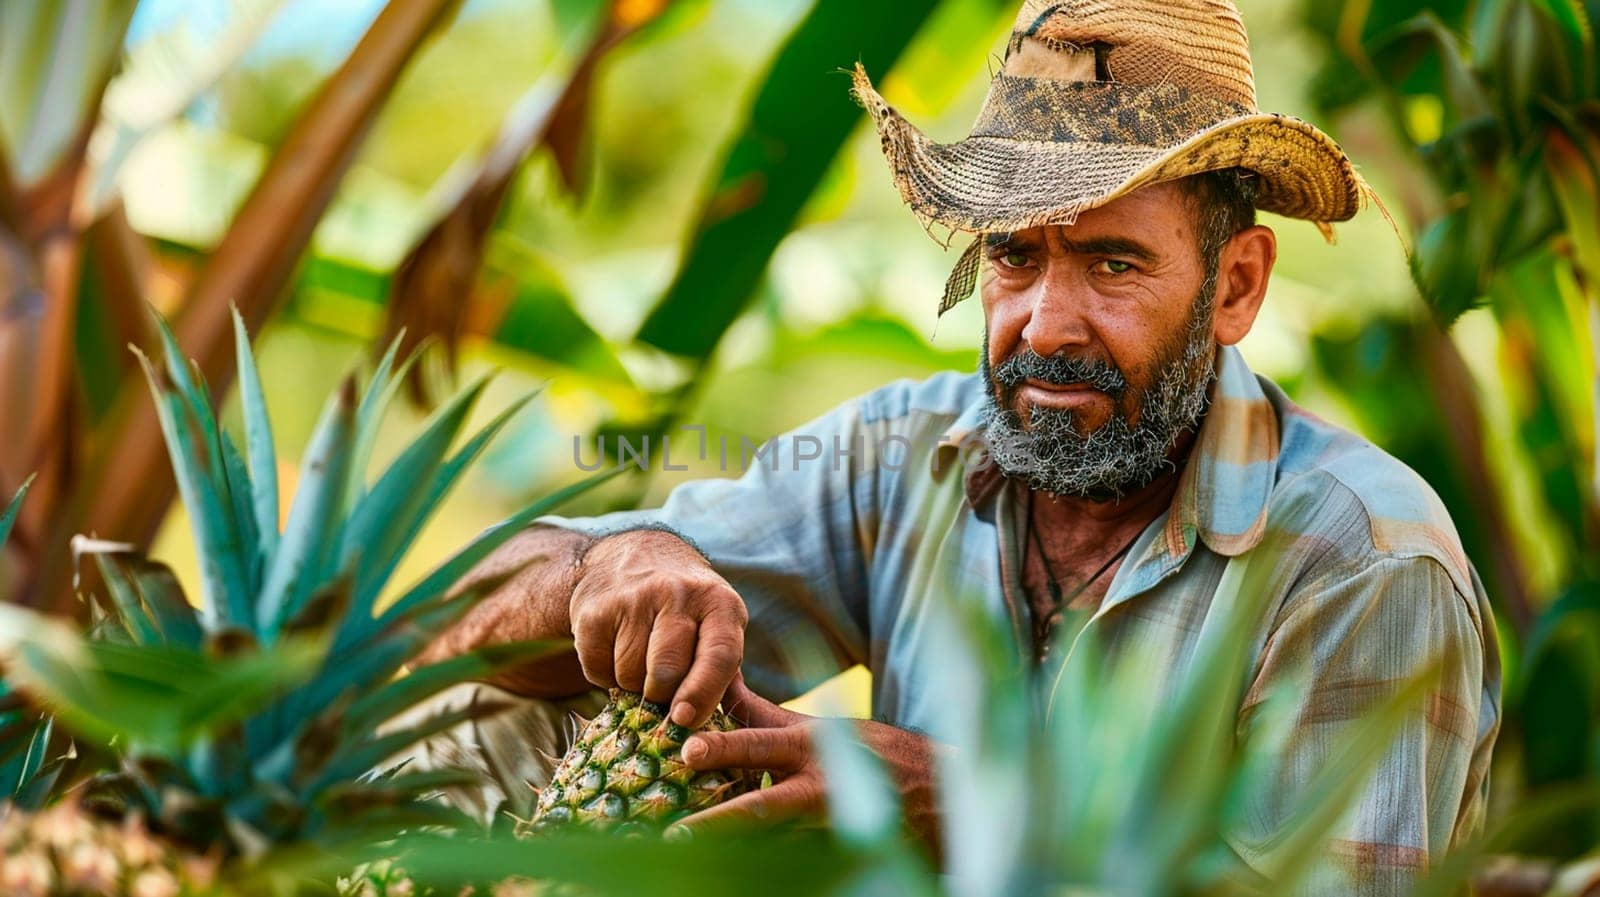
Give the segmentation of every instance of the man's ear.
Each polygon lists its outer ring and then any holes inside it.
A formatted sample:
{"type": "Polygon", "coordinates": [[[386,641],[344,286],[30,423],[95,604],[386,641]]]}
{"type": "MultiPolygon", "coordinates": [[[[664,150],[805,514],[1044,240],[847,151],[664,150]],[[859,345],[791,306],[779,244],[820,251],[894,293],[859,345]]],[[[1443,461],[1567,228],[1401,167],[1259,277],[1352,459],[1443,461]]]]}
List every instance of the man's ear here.
{"type": "Polygon", "coordinates": [[[1277,246],[1274,232],[1266,226],[1256,225],[1236,234],[1223,249],[1219,263],[1217,291],[1214,314],[1214,334],[1219,345],[1236,345],[1250,332],[1263,301],[1276,258],[1277,246]]]}

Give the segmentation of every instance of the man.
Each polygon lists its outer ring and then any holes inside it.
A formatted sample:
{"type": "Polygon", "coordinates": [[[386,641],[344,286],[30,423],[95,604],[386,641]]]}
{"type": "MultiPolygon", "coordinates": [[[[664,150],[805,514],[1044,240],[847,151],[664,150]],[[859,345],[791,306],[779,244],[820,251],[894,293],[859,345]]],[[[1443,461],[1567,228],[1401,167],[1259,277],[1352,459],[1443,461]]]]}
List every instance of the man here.
{"type": "Polygon", "coordinates": [[[955,146],[934,145],[891,110],[858,68],[856,94],[873,116],[903,198],[923,220],[975,236],[952,277],[941,311],[970,294],[980,270],[987,339],[979,373],[890,385],[846,405],[799,431],[839,453],[808,463],[784,451],[735,480],[696,481],[676,489],[663,509],[580,521],[547,520],[505,550],[485,573],[542,557],[430,649],[431,659],[500,639],[572,636],[577,651],[499,681],[517,693],[553,699],[615,684],[667,705],[676,723],[699,725],[723,699],[754,728],[692,738],[683,753],[698,768],[745,766],[775,770],[776,784],[688,820],[691,827],[729,819],[779,819],[818,811],[824,793],[803,717],[772,706],[813,684],[792,669],[783,646],[801,641],[823,646],[837,669],[861,662],[871,670],[875,718],[859,731],[896,774],[914,828],[936,829],[931,760],[943,720],[926,672],[939,661],[920,622],[938,595],[975,595],[1017,631],[1019,650],[1046,664],[1064,610],[1085,609],[1093,631],[1176,676],[1195,646],[1225,568],[1259,550],[1275,574],[1243,714],[1288,671],[1305,665],[1313,675],[1284,751],[1284,789],[1300,787],[1328,757],[1333,730],[1436,661],[1444,665],[1438,685],[1406,724],[1331,850],[1351,893],[1389,893],[1480,823],[1498,720],[1498,662],[1488,604],[1441,503],[1415,474],[1371,445],[1307,414],[1247,367],[1235,346],[1252,329],[1277,255],[1274,233],[1254,220],[1257,207],[1327,225],[1355,215],[1366,188],[1334,141],[1303,121],[1256,112],[1247,37],[1227,0],[1028,0],[973,137],[955,146]]]}

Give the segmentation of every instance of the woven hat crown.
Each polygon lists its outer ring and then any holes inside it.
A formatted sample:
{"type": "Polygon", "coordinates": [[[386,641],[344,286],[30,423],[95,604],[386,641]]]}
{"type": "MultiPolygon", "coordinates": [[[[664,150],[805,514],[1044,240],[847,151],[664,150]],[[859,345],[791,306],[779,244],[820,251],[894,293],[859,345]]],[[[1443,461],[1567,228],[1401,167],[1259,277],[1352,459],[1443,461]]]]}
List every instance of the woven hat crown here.
{"type": "Polygon", "coordinates": [[[1247,31],[1236,6],[1227,0],[1026,0],[1020,9],[1007,50],[1008,74],[1057,77],[1066,80],[1091,80],[1093,76],[1074,64],[1075,60],[1093,51],[1100,80],[1113,80],[1122,84],[1174,85],[1198,94],[1252,110],[1257,107],[1247,31]]]}

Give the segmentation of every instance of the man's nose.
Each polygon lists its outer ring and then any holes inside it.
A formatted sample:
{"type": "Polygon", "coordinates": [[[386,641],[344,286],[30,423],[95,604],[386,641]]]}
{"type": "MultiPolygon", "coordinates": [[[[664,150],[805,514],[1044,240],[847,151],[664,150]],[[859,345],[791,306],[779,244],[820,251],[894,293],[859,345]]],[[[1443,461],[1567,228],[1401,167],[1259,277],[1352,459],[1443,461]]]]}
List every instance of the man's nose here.
{"type": "Polygon", "coordinates": [[[1023,339],[1031,350],[1039,356],[1050,357],[1065,348],[1087,346],[1090,341],[1090,330],[1085,314],[1088,307],[1088,290],[1081,277],[1074,277],[1064,271],[1049,271],[1038,281],[1029,320],[1022,333],[1023,339]]]}

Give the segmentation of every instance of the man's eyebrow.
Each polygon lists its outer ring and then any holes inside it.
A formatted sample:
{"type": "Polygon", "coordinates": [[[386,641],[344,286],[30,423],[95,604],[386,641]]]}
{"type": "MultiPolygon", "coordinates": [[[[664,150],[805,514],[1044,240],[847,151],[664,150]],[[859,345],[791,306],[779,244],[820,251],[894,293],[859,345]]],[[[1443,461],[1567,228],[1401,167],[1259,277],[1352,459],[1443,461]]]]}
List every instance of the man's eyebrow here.
{"type": "Polygon", "coordinates": [[[1110,237],[1101,237],[1082,240],[1065,240],[1065,249],[1074,254],[1100,256],[1118,256],[1131,258],[1148,263],[1158,260],[1158,254],[1146,245],[1130,238],[1110,237]]]}
{"type": "MultiPolygon", "coordinates": [[[[1158,261],[1158,255],[1155,250],[1132,238],[1118,237],[1099,237],[1079,240],[1065,240],[1065,249],[1070,253],[1082,255],[1127,257],[1148,263],[1158,261]]],[[[985,247],[991,250],[1004,248],[1033,249],[1033,244],[1029,240],[1012,233],[991,233],[984,236],[985,247]]]]}

